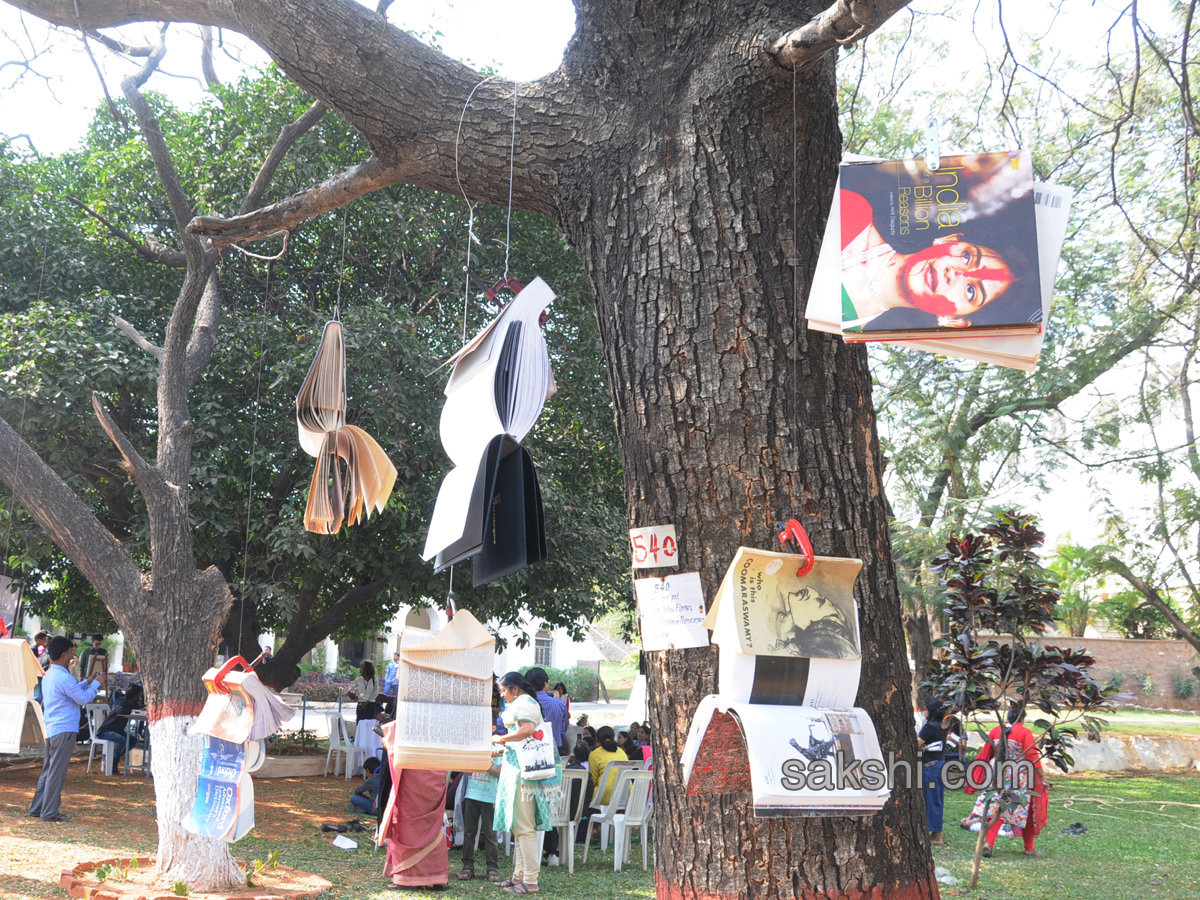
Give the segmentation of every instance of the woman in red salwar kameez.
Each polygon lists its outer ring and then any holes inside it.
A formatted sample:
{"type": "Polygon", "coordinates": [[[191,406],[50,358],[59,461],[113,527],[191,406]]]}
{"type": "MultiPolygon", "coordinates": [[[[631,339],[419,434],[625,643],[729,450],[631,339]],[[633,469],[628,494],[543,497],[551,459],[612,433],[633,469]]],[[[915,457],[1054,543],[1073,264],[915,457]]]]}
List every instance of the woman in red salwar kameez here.
{"type": "MultiPolygon", "coordinates": [[[[1048,800],[1042,765],[1042,759],[1032,732],[1023,724],[1025,713],[1024,706],[1015,706],[1010,710],[1005,757],[1006,762],[1027,761],[1032,765],[1032,784],[1025,769],[1018,770],[1014,784],[1013,767],[1006,766],[1003,771],[1003,784],[995,785],[997,792],[992,794],[984,821],[992,823],[986,835],[983,856],[991,857],[995,842],[1002,826],[1008,823],[1015,835],[1023,838],[1025,855],[1034,857],[1043,855],[1034,846],[1035,837],[1047,824],[1048,800]],[[999,793],[1006,790],[1014,792],[1017,800],[1016,805],[999,812],[999,793]]],[[[976,758],[978,762],[987,762],[998,759],[998,747],[1001,737],[1001,726],[995,726],[976,758]]],[[[968,785],[967,793],[973,792],[973,788],[968,785]]]]}

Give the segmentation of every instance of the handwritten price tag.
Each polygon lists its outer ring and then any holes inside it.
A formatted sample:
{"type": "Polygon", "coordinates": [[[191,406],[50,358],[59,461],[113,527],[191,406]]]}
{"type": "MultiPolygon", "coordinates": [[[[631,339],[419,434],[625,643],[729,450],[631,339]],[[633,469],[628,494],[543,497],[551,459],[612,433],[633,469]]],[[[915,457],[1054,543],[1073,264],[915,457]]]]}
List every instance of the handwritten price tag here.
{"type": "Polygon", "coordinates": [[[643,649],[647,651],[709,646],[708,632],[703,626],[705,607],[702,584],[699,573],[675,573],[668,576],[635,579],[634,585],[639,614],[643,649]]]}
{"type": "Polygon", "coordinates": [[[630,535],[634,568],[656,568],[677,566],[678,562],[678,547],[673,524],[630,529],[630,535]]]}

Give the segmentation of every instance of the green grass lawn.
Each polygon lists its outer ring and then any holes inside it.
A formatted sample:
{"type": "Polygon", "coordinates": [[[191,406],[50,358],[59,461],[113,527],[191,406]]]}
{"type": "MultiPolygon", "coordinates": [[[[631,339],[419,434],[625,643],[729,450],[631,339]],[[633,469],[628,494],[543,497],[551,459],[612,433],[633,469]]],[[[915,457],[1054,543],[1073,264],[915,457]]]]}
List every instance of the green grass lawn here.
{"type": "Polygon", "coordinates": [[[636,666],[629,665],[622,661],[616,662],[601,661],[599,665],[600,676],[607,690],[608,696],[611,702],[628,701],[637,673],[636,666]]]}
{"type": "Polygon", "coordinates": [[[994,858],[983,860],[978,889],[967,892],[976,835],[958,828],[958,821],[970,812],[974,799],[959,793],[946,795],[946,848],[934,848],[934,862],[961,880],[957,886],[942,886],[942,897],[970,897],[980,900],[1182,900],[1200,895],[1200,773],[1133,775],[1122,773],[1091,773],[1069,776],[1051,774],[1049,824],[1036,841],[1045,858],[1033,860],[1022,855],[1023,844],[1016,838],[999,838],[994,858]],[[1089,828],[1081,837],[1060,836],[1060,829],[1078,821],[1089,828]]]}
{"type": "MultiPolygon", "coordinates": [[[[1111,713],[1101,714],[1097,717],[1105,721],[1104,735],[1148,736],[1153,735],[1177,735],[1200,736],[1200,715],[1184,713],[1170,713],[1145,710],[1131,710],[1119,709],[1111,713]]],[[[997,724],[994,715],[981,715],[972,720],[986,731],[990,731],[997,724]]],[[[1031,710],[1026,723],[1033,727],[1033,720],[1041,716],[1039,711],[1031,710]]],[[[1081,729],[1080,736],[1084,739],[1081,729]]]]}

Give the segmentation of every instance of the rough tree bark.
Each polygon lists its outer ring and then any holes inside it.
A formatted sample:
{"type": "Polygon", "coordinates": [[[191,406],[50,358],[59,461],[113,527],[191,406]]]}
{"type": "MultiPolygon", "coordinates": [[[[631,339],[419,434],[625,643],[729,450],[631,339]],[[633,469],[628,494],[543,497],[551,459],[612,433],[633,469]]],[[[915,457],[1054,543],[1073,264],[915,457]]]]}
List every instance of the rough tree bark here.
{"type": "MultiPolygon", "coordinates": [[[[369,161],[301,194],[247,215],[192,221],[191,230],[219,246],[291,227],[388,183],[406,182],[457,192],[459,181],[472,200],[507,201],[511,116],[517,91],[514,204],[552,216],[584,260],[594,289],[620,435],[631,526],[673,522],[680,538],[681,568],[700,572],[711,597],[737,545],[772,546],[776,518],[795,515],[805,523],[820,554],[858,556],[865,564],[857,586],[865,655],[860,700],[875,720],[882,746],[915,763],[905,650],[887,526],[866,353],[803,327],[803,297],[814,266],[840,151],[832,50],[877,28],[904,0],[841,0],[822,13],[819,4],[733,0],[688,4],[577,0],[577,31],[557,72],[532,84],[483,83],[463,109],[480,76],[386,25],[384,17],[349,0],[98,0],[79,5],[84,27],[101,28],[141,19],[186,21],[238,30],[262,46],[293,79],[361,130],[375,154],[369,161]]],[[[690,797],[683,792],[677,760],[692,712],[703,695],[716,690],[714,650],[647,653],[652,723],[657,734],[656,881],[662,898],[936,898],[921,793],[900,788],[879,815],[863,818],[755,821],[746,795],[690,797]]],[[[73,0],[7,0],[54,22],[77,27],[73,0]]]]}

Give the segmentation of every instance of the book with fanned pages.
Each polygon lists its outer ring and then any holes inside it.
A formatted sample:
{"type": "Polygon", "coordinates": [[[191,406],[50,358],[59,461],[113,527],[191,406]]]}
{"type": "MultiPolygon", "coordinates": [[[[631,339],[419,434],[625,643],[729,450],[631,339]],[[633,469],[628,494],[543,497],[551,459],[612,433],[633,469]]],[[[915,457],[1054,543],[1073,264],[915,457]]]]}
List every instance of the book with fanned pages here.
{"type": "Polygon", "coordinates": [[[45,742],[45,725],[40,705],[33,701],[33,692],[43,672],[28,643],[21,639],[0,639],[0,753],[19,753],[23,744],[40,744],[45,742]]]}
{"type": "Polygon", "coordinates": [[[1033,181],[1026,151],[945,157],[939,170],[928,170],[923,161],[847,158],[840,173],[806,309],[809,328],[842,335],[846,341],[889,341],[909,349],[918,349],[1031,371],[1040,355],[1073,194],[1065,187],[1033,181]]]}
{"type": "Polygon", "coordinates": [[[445,390],[446,400],[440,422],[441,441],[455,467],[444,477],[437,496],[422,557],[435,560],[436,571],[468,558],[474,558],[473,583],[478,586],[547,558],[543,505],[536,469],[521,442],[532,427],[555,386],[540,322],[543,314],[555,295],[540,277],[524,287],[504,310],[450,360],[452,368],[445,390]]]}
{"type": "Polygon", "coordinates": [[[230,671],[224,674],[218,668],[210,668],[202,678],[209,692],[200,714],[190,728],[190,733],[210,736],[236,744],[263,739],[275,733],[283,724],[294,718],[295,712],[264,685],[253,671],[230,671]]]}
{"type": "Polygon", "coordinates": [[[459,610],[442,631],[414,646],[400,647],[395,721],[384,726],[386,748],[397,766],[418,769],[469,771],[485,771],[491,766],[492,686],[495,643],[494,637],[468,610],[459,610]]]}
{"type": "Polygon", "coordinates": [[[718,694],[705,697],[695,712],[682,755],[684,782],[689,794],[751,792],[757,817],[864,815],[878,811],[890,795],[881,779],[864,784],[858,773],[882,765],[882,756],[871,717],[855,704],[861,669],[862,651],[853,585],[862,564],[856,559],[816,557],[810,572],[800,574],[805,556],[743,547],[735,554],[705,622],[719,648],[718,694]],[[847,767],[853,777],[842,779],[847,767]]]}
{"type": "Polygon", "coordinates": [[[314,359],[296,398],[296,414],[299,443],[307,454],[316,458],[304,520],[306,530],[321,534],[336,534],[344,524],[354,525],[365,515],[368,519],[374,511],[383,511],[398,473],[380,445],[363,429],[346,424],[346,358],[342,323],[336,318],[326,323],[314,359]]]}

